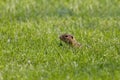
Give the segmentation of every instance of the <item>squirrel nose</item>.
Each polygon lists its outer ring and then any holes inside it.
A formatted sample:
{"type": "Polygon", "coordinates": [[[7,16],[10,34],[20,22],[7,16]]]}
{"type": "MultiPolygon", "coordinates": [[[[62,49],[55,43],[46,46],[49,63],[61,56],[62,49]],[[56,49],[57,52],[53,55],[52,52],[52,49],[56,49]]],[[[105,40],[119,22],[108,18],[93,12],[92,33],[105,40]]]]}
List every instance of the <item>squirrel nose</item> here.
{"type": "Polygon", "coordinates": [[[60,37],[59,35],[59,39],[62,39],[61,35],[60,37]]]}

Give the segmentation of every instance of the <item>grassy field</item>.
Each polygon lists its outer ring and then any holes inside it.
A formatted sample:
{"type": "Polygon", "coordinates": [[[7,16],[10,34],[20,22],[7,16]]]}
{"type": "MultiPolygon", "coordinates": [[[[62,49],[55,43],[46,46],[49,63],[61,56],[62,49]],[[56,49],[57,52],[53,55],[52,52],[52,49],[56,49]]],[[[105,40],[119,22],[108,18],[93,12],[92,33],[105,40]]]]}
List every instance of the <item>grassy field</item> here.
{"type": "Polygon", "coordinates": [[[0,0],[0,80],[120,80],[120,0],[0,0]],[[68,33],[74,35],[78,42],[79,42],[84,46],[80,49],[71,47],[63,43],[62,42],[63,46],[60,46],[59,34],[60,35],[64,33],[68,33]]]}

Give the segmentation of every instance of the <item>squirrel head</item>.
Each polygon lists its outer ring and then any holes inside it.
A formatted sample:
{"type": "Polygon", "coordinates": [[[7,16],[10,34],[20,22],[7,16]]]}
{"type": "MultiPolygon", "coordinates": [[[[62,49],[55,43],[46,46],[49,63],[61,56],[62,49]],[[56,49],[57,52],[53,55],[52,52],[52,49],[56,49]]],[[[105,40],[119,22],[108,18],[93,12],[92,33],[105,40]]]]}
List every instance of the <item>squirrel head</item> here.
{"type": "Polygon", "coordinates": [[[59,37],[61,41],[62,40],[64,42],[71,44],[72,44],[72,40],[75,38],[71,35],[69,34],[64,34],[59,37]]]}

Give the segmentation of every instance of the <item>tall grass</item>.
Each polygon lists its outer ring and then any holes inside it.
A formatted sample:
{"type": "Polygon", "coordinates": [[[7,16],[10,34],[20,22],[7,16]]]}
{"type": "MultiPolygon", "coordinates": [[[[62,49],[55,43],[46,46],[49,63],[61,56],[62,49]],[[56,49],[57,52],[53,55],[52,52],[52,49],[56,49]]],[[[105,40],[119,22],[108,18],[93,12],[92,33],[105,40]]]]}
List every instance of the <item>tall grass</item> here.
{"type": "Polygon", "coordinates": [[[114,80],[119,80],[120,78],[120,21],[120,0],[59,0],[61,1],[53,0],[0,0],[0,80],[57,80],[114,80]],[[74,48],[62,43],[64,45],[60,46],[59,34],[60,35],[64,33],[68,33],[74,35],[77,41],[83,45],[81,49],[74,48]]]}

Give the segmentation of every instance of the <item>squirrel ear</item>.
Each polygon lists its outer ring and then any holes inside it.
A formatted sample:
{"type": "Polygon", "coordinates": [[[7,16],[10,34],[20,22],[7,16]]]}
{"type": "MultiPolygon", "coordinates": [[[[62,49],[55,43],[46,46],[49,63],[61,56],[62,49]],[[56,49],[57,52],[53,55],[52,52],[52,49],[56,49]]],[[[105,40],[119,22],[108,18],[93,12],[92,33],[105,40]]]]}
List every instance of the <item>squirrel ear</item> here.
{"type": "Polygon", "coordinates": [[[73,39],[73,36],[70,37],[73,39]]]}

